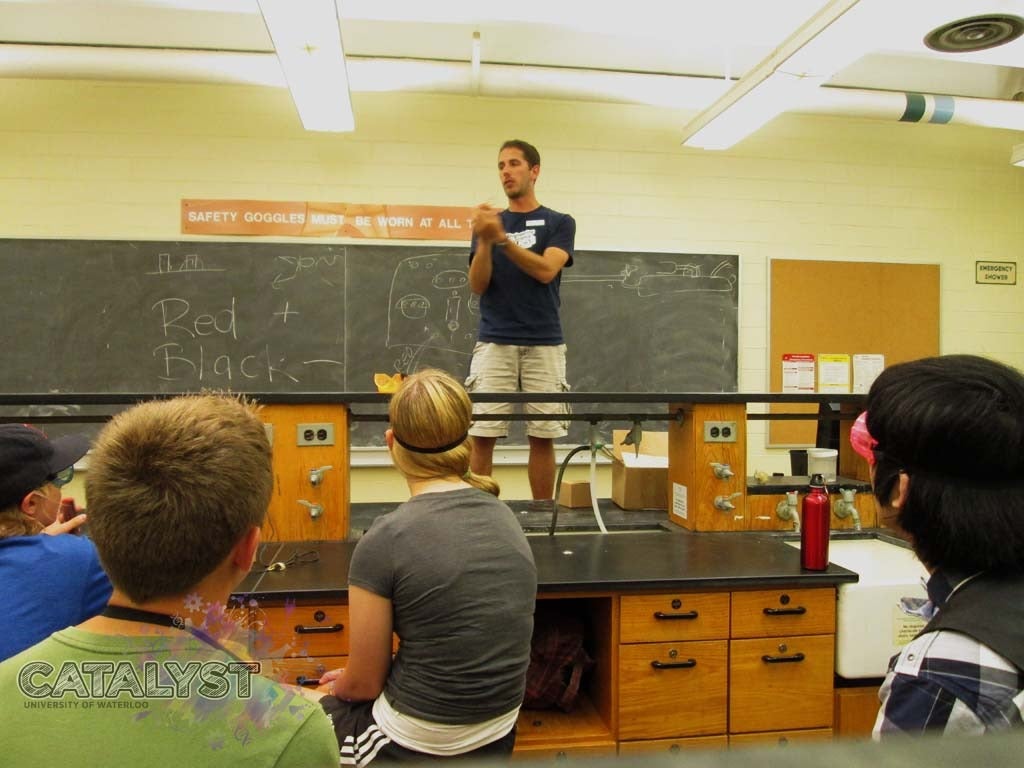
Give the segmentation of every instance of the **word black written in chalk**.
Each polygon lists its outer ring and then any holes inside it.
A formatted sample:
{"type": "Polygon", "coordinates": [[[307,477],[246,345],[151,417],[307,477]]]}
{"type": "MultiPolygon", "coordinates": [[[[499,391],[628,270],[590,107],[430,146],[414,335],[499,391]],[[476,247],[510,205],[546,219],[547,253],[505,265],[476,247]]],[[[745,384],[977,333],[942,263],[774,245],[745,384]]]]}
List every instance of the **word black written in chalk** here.
{"type": "MultiPolygon", "coordinates": [[[[160,345],[153,350],[153,355],[161,370],[159,376],[162,380],[168,381],[227,384],[239,379],[252,381],[257,380],[272,384],[283,378],[299,384],[300,377],[289,372],[288,367],[297,365],[288,362],[286,356],[273,354],[269,345],[265,345],[258,353],[233,356],[226,353],[211,353],[200,343],[184,344],[173,342],[160,345]]],[[[338,362],[321,360],[316,362],[338,362]]]]}

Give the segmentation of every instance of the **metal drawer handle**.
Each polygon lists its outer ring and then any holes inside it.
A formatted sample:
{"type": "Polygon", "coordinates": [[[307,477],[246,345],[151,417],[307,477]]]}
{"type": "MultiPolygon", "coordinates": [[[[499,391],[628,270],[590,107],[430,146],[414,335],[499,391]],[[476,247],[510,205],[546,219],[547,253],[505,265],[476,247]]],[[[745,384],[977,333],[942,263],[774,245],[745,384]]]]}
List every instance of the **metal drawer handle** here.
{"type": "Polygon", "coordinates": [[[687,660],[678,662],[671,662],[667,663],[655,660],[650,662],[652,667],[656,669],[667,669],[692,668],[697,665],[697,661],[691,658],[687,660]]]}
{"type": "Polygon", "coordinates": [[[340,622],[329,626],[317,626],[295,625],[295,632],[299,634],[314,634],[333,633],[342,632],[343,626],[340,622]]]}
{"type": "Polygon", "coordinates": [[[790,608],[764,608],[763,613],[770,616],[793,615],[800,615],[805,614],[807,609],[803,605],[790,608]]]}
{"type": "Polygon", "coordinates": [[[805,657],[804,653],[799,652],[790,656],[782,656],[762,655],[762,661],[769,664],[788,663],[794,663],[803,661],[805,657]]]}
{"type": "Polygon", "coordinates": [[[661,620],[690,620],[698,618],[699,614],[695,609],[684,613],[665,613],[661,611],[657,611],[653,614],[656,619],[661,620]]]}
{"type": "Polygon", "coordinates": [[[319,685],[319,678],[310,678],[303,675],[297,676],[295,681],[296,685],[303,686],[308,686],[315,687],[319,685]]]}

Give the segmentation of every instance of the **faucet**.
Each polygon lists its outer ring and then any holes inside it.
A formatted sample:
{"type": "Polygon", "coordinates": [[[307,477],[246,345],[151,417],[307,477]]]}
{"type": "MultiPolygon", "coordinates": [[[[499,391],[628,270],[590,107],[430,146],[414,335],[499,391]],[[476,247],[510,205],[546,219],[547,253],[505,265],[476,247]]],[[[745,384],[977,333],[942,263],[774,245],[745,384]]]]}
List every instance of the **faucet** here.
{"type": "Polygon", "coordinates": [[[320,485],[323,481],[325,472],[334,468],[330,465],[326,465],[318,468],[309,469],[309,481],[311,485],[315,487],[320,485]]]}
{"type": "Polygon", "coordinates": [[[793,530],[800,533],[800,519],[798,509],[798,491],[794,490],[786,492],[785,499],[779,502],[776,507],[776,513],[779,518],[786,521],[793,520],[793,530]]]}
{"type": "Polygon", "coordinates": [[[847,517],[852,517],[855,530],[862,530],[860,517],[854,501],[856,490],[851,488],[840,489],[841,498],[835,502],[833,511],[836,517],[843,520],[847,517]]]}
{"type": "Polygon", "coordinates": [[[737,492],[730,495],[721,495],[714,497],[713,504],[715,508],[721,511],[730,511],[735,509],[735,505],[732,503],[731,499],[742,495],[742,492],[737,492]]]}
{"type": "Polygon", "coordinates": [[[711,462],[710,465],[712,468],[714,476],[719,479],[726,480],[734,476],[734,473],[729,464],[716,462],[711,462]]]}
{"type": "Polygon", "coordinates": [[[304,499],[298,499],[296,502],[307,507],[309,511],[310,518],[315,520],[321,517],[324,511],[322,504],[314,503],[304,499]]]}

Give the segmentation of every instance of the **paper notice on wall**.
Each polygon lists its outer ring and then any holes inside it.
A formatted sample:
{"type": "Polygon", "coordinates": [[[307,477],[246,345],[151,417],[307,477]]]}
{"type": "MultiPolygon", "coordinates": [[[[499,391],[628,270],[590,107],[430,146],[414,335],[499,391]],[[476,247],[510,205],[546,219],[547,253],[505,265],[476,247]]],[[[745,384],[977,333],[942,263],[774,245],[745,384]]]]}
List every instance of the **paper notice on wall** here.
{"type": "Polygon", "coordinates": [[[885,364],[885,357],[881,354],[855,354],[852,359],[853,363],[853,393],[858,394],[867,393],[871,385],[884,368],[885,364]]]}
{"type": "Polygon", "coordinates": [[[851,384],[850,379],[850,354],[828,354],[822,353],[817,356],[818,370],[818,391],[822,393],[849,393],[851,384]]]}
{"type": "Polygon", "coordinates": [[[815,355],[809,354],[786,353],[782,357],[782,393],[806,393],[815,391],[815,355]]]}
{"type": "Polygon", "coordinates": [[[673,483],[672,514],[684,520],[688,519],[688,509],[687,486],[677,483],[673,483]]]}

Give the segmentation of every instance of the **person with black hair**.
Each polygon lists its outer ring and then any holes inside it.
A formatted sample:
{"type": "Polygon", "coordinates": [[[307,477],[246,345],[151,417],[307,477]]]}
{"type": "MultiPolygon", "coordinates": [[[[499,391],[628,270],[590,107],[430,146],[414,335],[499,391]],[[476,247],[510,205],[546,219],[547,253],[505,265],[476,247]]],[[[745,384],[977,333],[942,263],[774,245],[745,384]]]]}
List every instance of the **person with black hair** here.
{"type": "Polygon", "coordinates": [[[948,355],[894,365],[883,372],[873,384],[867,398],[867,410],[851,432],[851,444],[870,464],[873,488],[884,519],[901,531],[930,573],[927,585],[929,600],[920,610],[928,625],[893,658],[879,694],[882,705],[874,729],[874,738],[919,733],[976,734],[1022,727],[1024,704],[1024,374],[1006,365],[973,355],[948,355]]]}

